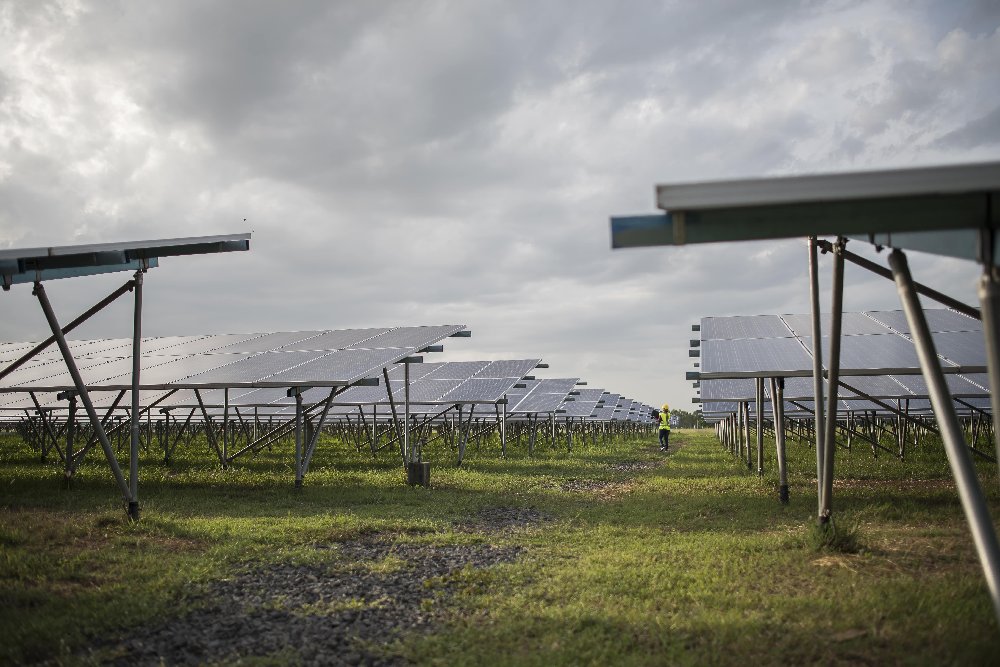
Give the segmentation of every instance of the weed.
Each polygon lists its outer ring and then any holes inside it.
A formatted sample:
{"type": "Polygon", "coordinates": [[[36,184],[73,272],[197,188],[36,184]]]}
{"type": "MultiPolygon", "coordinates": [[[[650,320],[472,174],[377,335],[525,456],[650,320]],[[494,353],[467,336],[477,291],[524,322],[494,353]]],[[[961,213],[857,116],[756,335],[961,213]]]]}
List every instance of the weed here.
{"type": "Polygon", "coordinates": [[[860,530],[857,521],[851,522],[844,519],[837,520],[832,517],[826,522],[821,524],[811,520],[807,527],[807,542],[815,550],[851,554],[859,553],[862,549],[860,530]]]}

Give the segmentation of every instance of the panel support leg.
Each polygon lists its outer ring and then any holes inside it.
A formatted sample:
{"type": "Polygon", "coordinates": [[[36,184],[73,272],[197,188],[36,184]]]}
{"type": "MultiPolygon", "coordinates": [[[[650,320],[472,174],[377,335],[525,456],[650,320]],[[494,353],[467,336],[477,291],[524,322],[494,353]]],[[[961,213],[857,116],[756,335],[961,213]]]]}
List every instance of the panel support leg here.
{"type": "Polygon", "coordinates": [[[1000,548],[992,519],[975,471],[934,346],[926,320],[913,285],[905,255],[897,249],[890,254],[889,260],[928,388],[963,509],[970,528],[998,620],[1000,620],[1000,548]]]}
{"type": "Polygon", "coordinates": [[[814,235],[808,238],[811,317],[814,401],[814,424],[817,464],[817,490],[818,516],[822,516],[823,506],[823,471],[825,456],[825,432],[822,354],[822,332],[820,316],[817,239],[814,235]]]}
{"type": "Polygon", "coordinates": [[[56,340],[64,361],[72,378],[78,394],[100,442],[116,482],[127,503],[132,501],[129,486],[124,477],[117,460],[112,446],[97,414],[86,386],[83,381],[57,319],[49,301],[42,283],[36,282],[33,292],[38,299],[51,331],[56,340]]]}
{"type": "MultiPolygon", "coordinates": [[[[984,336],[990,386],[991,404],[991,416],[995,424],[1000,415],[1000,285],[993,267],[987,267],[979,282],[978,293],[980,301],[982,316],[982,325],[984,336]]],[[[1000,429],[994,428],[994,435],[997,460],[1000,461],[1000,429]]]]}
{"type": "Polygon", "coordinates": [[[302,440],[303,430],[303,400],[299,390],[295,387],[294,394],[296,410],[295,417],[295,450],[294,454],[295,474],[295,488],[300,489],[303,483],[302,468],[302,454],[303,444],[302,440]]]}
{"type": "Polygon", "coordinates": [[[132,360],[131,415],[130,428],[130,498],[128,506],[128,516],[133,521],[138,521],[139,517],[138,488],[138,466],[140,431],[140,398],[139,394],[141,363],[141,326],[143,273],[141,269],[134,274],[134,298],[132,360]]]}
{"type": "Polygon", "coordinates": [[[784,377],[770,378],[772,407],[775,429],[776,452],[779,477],[779,501],[786,505],[789,501],[787,475],[785,430],[784,425],[783,399],[784,377]]]}
{"type": "Polygon", "coordinates": [[[757,472],[758,476],[762,478],[764,474],[763,464],[764,450],[763,416],[764,412],[764,377],[759,377],[755,379],[756,387],[756,446],[757,472]]]}
{"type": "Polygon", "coordinates": [[[843,256],[839,251],[846,241],[839,237],[834,255],[832,278],[832,296],[830,330],[830,349],[828,365],[829,393],[827,397],[827,411],[825,417],[824,456],[822,471],[823,485],[821,495],[819,521],[821,525],[827,524],[831,518],[837,419],[838,383],[841,334],[842,326],[844,262],[843,256]]]}

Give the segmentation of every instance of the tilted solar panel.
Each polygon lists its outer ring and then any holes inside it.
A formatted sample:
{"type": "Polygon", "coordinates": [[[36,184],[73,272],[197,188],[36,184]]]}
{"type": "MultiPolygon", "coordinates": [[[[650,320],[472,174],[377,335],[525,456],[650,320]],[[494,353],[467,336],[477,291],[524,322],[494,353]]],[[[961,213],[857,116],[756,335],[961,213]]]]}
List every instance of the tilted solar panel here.
{"type": "Polygon", "coordinates": [[[359,346],[390,330],[386,328],[364,328],[362,329],[348,329],[327,331],[306,339],[288,343],[282,346],[282,350],[334,350],[354,346],[359,346]]]}
{"type": "Polygon", "coordinates": [[[708,317],[701,319],[701,334],[703,340],[720,339],[765,338],[782,337],[792,336],[788,329],[776,315],[758,315],[754,316],[708,317]]]}

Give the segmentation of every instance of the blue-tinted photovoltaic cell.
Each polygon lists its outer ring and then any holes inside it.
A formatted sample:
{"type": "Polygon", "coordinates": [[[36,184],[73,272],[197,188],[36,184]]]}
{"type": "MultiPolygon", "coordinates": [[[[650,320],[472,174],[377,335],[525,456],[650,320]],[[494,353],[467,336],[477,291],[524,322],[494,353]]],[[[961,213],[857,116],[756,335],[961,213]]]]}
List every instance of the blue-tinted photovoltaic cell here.
{"type": "MultiPolygon", "coordinates": [[[[970,374],[969,379],[957,374],[946,374],[945,379],[950,391],[953,396],[966,396],[989,395],[988,389],[989,385],[985,375],[970,374]],[[977,383],[977,377],[982,379],[977,383]]],[[[925,379],[920,375],[900,375],[892,377],[907,389],[907,393],[925,398],[929,397],[929,392],[925,379]]]]}
{"type": "Polygon", "coordinates": [[[702,380],[700,385],[702,401],[737,400],[754,400],[756,389],[755,379],[734,379],[702,380]]]}
{"type": "MultiPolygon", "coordinates": [[[[204,353],[232,345],[237,345],[255,337],[255,334],[218,334],[187,341],[158,350],[158,354],[175,355],[191,355],[204,353]]],[[[145,355],[148,351],[140,343],[140,352],[145,355]]],[[[131,344],[128,344],[128,350],[127,354],[131,355],[131,344]]],[[[150,355],[157,350],[149,350],[150,355]]]]}
{"type": "Polygon", "coordinates": [[[566,402],[561,405],[559,409],[566,411],[560,416],[573,417],[590,417],[596,409],[597,404],[597,400],[587,400],[585,401],[577,400],[572,402],[566,402]]]}
{"type": "Polygon", "coordinates": [[[474,377],[479,378],[513,378],[520,379],[531,373],[532,370],[536,367],[540,360],[536,359],[529,360],[506,360],[494,361],[477,373],[474,377]]]}
{"type": "Polygon", "coordinates": [[[277,355],[315,354],[323,355],[304,363],[260,379],[269,384],[345,384],[364,377],[377,377],[383,367],[395,362],[405,355],[407,351],[396,348],[370,350],[349,348],[326,353],[299,353],[295,352],[279,353],[266,353],[272,356],[277,355]]]}
{"type": "MultiPolygon", "coordinates": [[[[841,379],[847,384],[870,396],[881,399],[883,398],[906,397],[909,393],[905,387],[894,380],[892,376],[884,375],[882,376],[862,376],[842,377],[841,379]]],[[[849,393],[842,387],[840,393],[847,396],[849,393]]]]}
{"type": "MultiPolygon", "coordinates": [[[[887,334],[892,333],[885,325],[860,312],[844,312],[842,316],[842,335],[881,334],[887,334]]],[[[812,319],[810,314],[789,314],[780,316],[797,336],[812,336],[812,319]]],[[[829,319],[825,314],[821,319],[821,329],[825,334],[828,330],[829,324],[829,319]]]]}
{"type": "MultiPolygon", "coordinates": [[[[915,348],[911,342],[899,336],[898,335],[845,336],[841,337],[841,346],[840,369],[919,368],[919,360],[915,348]]],[[[823,343],[824,351],[829,351],[829,339],[824,337],[823,343]]]]}
{"type": "Polygon", "coordinates": [[[350,329],[326,331],[315,336],[302,340],[285,344],[281,349],[288,350],[334,350],[354,346],[363,346],[364,342],[389,331],[385,328],[367,328],[363,329],[350,329]]]}
{"type": "MultiPolygon", "coordinates": [[[[982,330],[981,322],[965,315],[946,309],[929,309],[923,311],[931,332],[978,331],[982,330]]],[[[868,315],[901,333],[911,333],[904,311],[896,311],[868,311],[868,315]]]]}
{"type": "Polygon", "coordinates": [[[425,378],[415,383],[411,383],[410,398],[411,402],[439,402],[443,400],[446,394],[462,384],[463,380],[439,379],[429,379],[425,378]]]}
{"type": "Polygon", "coordinates": [[[547,393],[563,393],[564,395],[574,390],[579,378],[555,378],[551,379],[540,379],[537,391],[547,393]]]}
{"type": "Polygon", "coordinates": [[[196,335],[194,336],[167,336],[148,339],[143,339],[142,344],[142,354],[151,354],[156,353],[169,355],[172,354],[171,349],[186,343],[192,343],[206,337],[202,335],[196,335]]]}
{"type": "Polygon", "coordinates": [[[375,348],[398,347],[419,349],[427,345],[435,343],[445,337],[464,329],[463,325],[441,325],[437,326],[399,327],[367,339],[353,347],[375,348]]]}
{"type": "Polygon", "coordinates": [[[604,393],[603,388],[590,388],[584,387],[579,390],[579,395],[575,397],[577,401],[584,402],[592,401],[596,404],[604,393]]]}
{"type": "Polygon", "coordinates": [[[709,340],[702,342],[701,368],[704,373],[784,371],[811,371],[812,361],[796,338],[773,338],[771,339],[746,339],[719,341],[709,340]]]}
{"type": "Polygon", "coordinates": [[[485,361],[472,361],[468,362],[451,362],[436,364],[437,367],[425,377],[432,379],[455,379],[464,380],[470,378],[487,366],[491,362],[485,361]]]}
{"type": "Polygon", "coordinates": [[[315,359],[325,353],[319,352],[299,352],[266,352],[243,356],[236,360],[233,355],[201,355],[207,359],[216,361],[215,370],[198,373],[196,378],[193,372],[175,379],[189,377],[191,385],[232,384],[254,383],[281,371],[289,369],[315,359]]]}
{"type": "Polygon", "coordinates": [[[933,332],[932,336],[937,354],[961,366],[975,366],[986,367],[985,343],[982,331],[933,332]]]}
{"type": "MultiPolygon", "coordinates": [[[[164,363],[158,363],[147,370],[144,365],[141,374],[141,384],[158,385],[164,385],[198,375],[210,373],[218,369],[220,373],[226,373],[220,369],[235,362],[247,361],[244,355],[206,355],[179,357],[164,363]]],[[[127,384],[129,380],[128,375],[118,376],[119,384],[127,384]]],[[[161,361],[166,358],[144,357],[142,361],[151,360],[161,361]]]]}
{"type": "Polygon", "coordinates": [[[713,317],[701,318],[701,334],[703,340],[719,339],[765,338],[784,337],[792,336],[790,332],[778,317],[774,315],[759,315],[755,316],[713,317]]]}
{"type": "Polygon", "coordinates": [[[550,393],[542,393],[528,395],[520,402],[515,407],[511,412],[522,413],[546,413],[553,412],[560,407],[565,395],[554,394],[550,393]]]}
{"type": "Polygon", "coordinates": [[[294,343],[318,336],[321,332],[317,331],[303,331],[299,332],[277,332],[261,334],[256,334],[251,339],[217,348],[214,352],[223,353],[241,353],[245,354],[277,350],[287,345],[293,349],[297,347],[294,343]]]}
{"type": "Polygon", "coordinates": [[[513,378],[477,378],[467,380],[454,390],[445,395],[443,400],[450,402],[462,401],[467,402],[495,402],[501,399],[517,380],[513,378]]]}

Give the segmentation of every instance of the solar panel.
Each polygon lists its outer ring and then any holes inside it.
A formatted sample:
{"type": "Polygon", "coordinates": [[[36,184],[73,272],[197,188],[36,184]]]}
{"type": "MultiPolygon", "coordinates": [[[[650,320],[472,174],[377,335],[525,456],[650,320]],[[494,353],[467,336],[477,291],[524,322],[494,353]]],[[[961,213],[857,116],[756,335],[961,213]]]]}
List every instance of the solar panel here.
{"type": "MultiPolygon", "coordinates": [[[[68,347],[75,358],[88,357],[122,357],[131,356],[131,339],[100,339],[98,340],[83,340],[67,341],[68,347]]],[[[36,355],[32,360],[61,360],[62,356],[58,346],[53,342],[49,347],[36,355]]],[[[32,346],[26,346],[16,358],[27,352],[32,346]]]]}
{"type": "Polygon", "coordinates": [[[339,404],[358,404],[367,405],[382,402],[387,400],[386,388],[382,385],[380,386],[355,386],[349,388],[337,396],[334,401],[339,404]]]}
{"type": "MultiPolygon", "coordinates": [[[[301,353],[324,355],[300,365],[261,379],[269,384],[288,386],[303,384],[346,384],[368,376],[375,376],[381,368],[397,361],[411,351],[405,348],[373,349],[355,349],[349,348],[327,353],[301,353]]],[[[275,355],[300,354],[295,352],[267,353],[275,355]]]]}
{"type": "Polygon", "coordinates": [[[719,379],[715,380],[701,380],[701,401],[713,401],[754,400],[756,388],[755,379],[719,379]]]}
{"type": "Polygon", "coordinates": [[[319,336],[321,332],[315,331],[303,331],[301,332],[278,332],[259,334],[255,334],[247,340],[218,348],[216,353],[251,353],[277,350],[286,346],[293,347],[295,343],[319,336]]]}
{"type": "Polygon", "coordinates": [[[142,339],[141,348],[141,354],[147,354],[157,353],[162,354],[171,354],[170,349],[205,338],[205,335],[196,335],[192,336],[168,336],[142,339]]]}
{"type": "MultiPolygon", "coordinates": [[[[945,309],[928,309],[923,312],[931,333],[951,331],[982,331],[981,322],[957,312],[945,309]]],[[[901,333],[909,334],[910,330],[904,311],[869,311],[867,315],[901,333]]]]}
{"type": "MultiPolygon", "coordinates": [[[[157,349],[161,354],[180,355],[188,355],[199,354],[215,350],[222,347],[238,344],[254,337],[256,334],[216,334],[184,341],[176,345],[157,349]]],[[[131,340],[125,340],[126,354],[131,356],[131,340]]],[[[143,355],[153,350],[147,350],[143,341],[140,345],[140,351],[143,355]]],[[[80,354],[89,354],[85,350],[80,354]]]]}
{"type": "Polygon", "coordinates": [[[470,361],[468,362],[450,362],[434,365],[436,366],[426,377],[436,379],[466,379],[470,378],[487,366],[491,362],[485,361],[470,361]]]}
{"type": "Polygon", "coordinates": [[[955,331],[953,332],[937,332],[931,334],[937,354],[960,366],[977,366],[986,367],[986,357],[984,337],[982,331],[955,331]]]}
{"type": "MultiPolygon", "coordinates": [[[[267,334],[226,334],[143,338],[140,381],[144,388],[158,388],[169,384],[175,387],[221,387],[338,385],[378,375],[382,367],[388,366],[443,337],[464,329],[463,325],[438,326],[271,333],[267,334]],[[372,341],[399,343],[405,339],[413,344],[409,347],[365,347],[372,341]],[[261,352],[257,350],[283,349],[305,349],[261,352]]],[[[131,339],[109,339],[89,341],[70,341],[70,345],[85,383],[93,390],[111,390],[131,386],[131,339]]],[[[72,389],[74,385],[58,350],[47,350],[42,358],[34,358],[4,379],[0,391],[72,389]]],[[[35,345],[30,343],[5,344],[0,351],[13,360],[35,345]]],[[[412,373],[416,378],[422,375],[417,365],[412,373]]]]}
{"type": "Polygon", "coordinates": [[[476,373],[475,377],[480,378],[515,378],[519,380],[527,375],[537,366],[540,361],[539,359],[532,359],[530,360],[503,360],[490,362],[488,366],[476,373]]]}
{"type": "Polygon", "coordinates": [[[365,328],[363,329],[350,329],[327,331],[314,336],[285,344],[281,349],[286,350],[335,350],[359,345],[389,331],[387,328],[365,328]]]}
{"type": "Polygon", "coordinates": [[[717,339],[762,338],[787,337],[792,335],[779,317],[775,315],[757,315],[755,316],[707,317],[701,320],[702,340],[717,339]]]}
{"type": "Polygon", "coordinates": [[[462,384],[463,380],[447,379],[430,379],[424,378],[417,382],[412,384],[410,391],[410,398],[411,402],[440,402],[450,392],[462,384]]]}
{"type": "Polygon", "coordinates": [[[447,362],[442,363],[395,364],[388,369],[390,381],[403,383],[406,375],[406,366],[409,366],[409,375],[411,383],[423,378],[429,376],[441,367],[447,364],[447,362]]]}
{"type": "Polygon", "coordinates": [[[524,397],[511,411],[514,413],[546,413],[553,412],[561,406],[566,394],[550,393],[533,393],[524,397]]]}
{"type": "MultiPolygon", "coordinates": [[[[842,335],[881,334],[887,334],[892,333],[886,326],[861,312],[843,312],[842,317],[842,335]]],[[[808,314],[787,314],[780,317],[787,324],[797,336],[812,336],[812,317],[808,314]]],[[[827,331],[829,324],[828,314],[824,314],[821,320],[821,331],[827,331]]]]}
{"type": "MultiPolygon", "coordinates": [[[[987,375],[983,374],[974,374],[967,376],[949,374],[944,377],[953,396],[976,396],[989,395],[987,375]]],[[[929,397],[929,392],[925,379],[920,375],[901,375],[892,377],[910,393],[922,397],[929,397]]]]}
{"type": "Polygon", "coordinates": [[[175,380],[191,378],[191,384],[206,385],[218,384],[223,385],[234,385],[254,383],[286,370],[316,359],[325,353],[312,351],[297,351],[295,352],[266,352],[243,356],[235,360],[232,355],[202,355],[208,367],[198,373],[176,376],[175,380]]]}
{"type": "Polygon", "coordinates": [[[500,400],[509,389],[518,381],[514,378],[482,378],[476,377],[465,381],[458,387],[444,396],[443,400],[450,402],[487,402],[494,403],[500,400]]]}
{"type": "MultiPolygon", "coordinates": [[[[846,336],[841,337],[840,368],[845,369],[863,369],[867,370],[888,369],[919,368],[919,360],[913,343],[900,336],[889,334],[890,335],[846,336]]],[[[823,349],[827,352],[830,348],[829,337],[823,337],[823,349]]],[[[811,348],[811,337],[803,337],[803,342],[811,348]]]]}
{"type": "Polygon", "coordinates": [[[464,329],[465,325],[440,325],[434,326],[399,327],[369,338],[353,346],[369,348],[406,347],[419,349],[442,339],[464,329]]]}
{"type": "Polygon", "coordinates": [[[580,378],[557,378],[553,379],[540,379],[536,390],[541,393],[561,393],[564,395],[573,390],[580,378]]]}
{"type": "Polygon", "coordinates": [[[811,372],[812,361],[796,338],[773,338],[771,339],[744,339],[720,341],[710,340],[702,341],[701,366],[703,373],[743,373],[807,371],[811,372]]]}
{"type": "Polygon", "coordinates": [[[565,411],[561,416],[570,417],[590,417],[595,411],[597,404],[597,400],[577,400],[570,402],[566,402],[561,405],[559,409],[565,411]]]}

